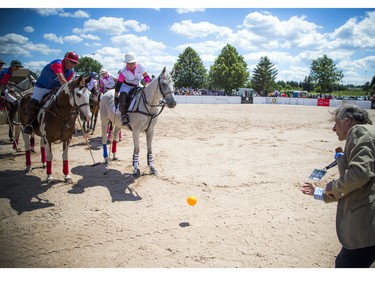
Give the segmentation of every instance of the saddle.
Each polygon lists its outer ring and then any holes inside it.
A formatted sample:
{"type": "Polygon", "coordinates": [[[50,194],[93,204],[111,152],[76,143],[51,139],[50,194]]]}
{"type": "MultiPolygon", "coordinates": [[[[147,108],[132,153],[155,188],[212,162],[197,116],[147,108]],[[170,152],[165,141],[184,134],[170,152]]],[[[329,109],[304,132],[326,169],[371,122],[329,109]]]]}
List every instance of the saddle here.
{"type": "MultiPolygon", "coordinates": [[[[56,94],[59,89],[57,88],[55,88],[45,95],[43,97],[37,108],[35,115],[36,116],[38,116],[40,110],[50,99],[54,94],[56,94]]],[[[33,129],[34,127],[35,132],[37,132],[37,135],[41,135],[40,131],[39,130],[39,123],[36,117],[35,117],[32,123],[33,129]]],[[[32,93],[31,92],[28,96],[28,98],[26,101],[27,103],[30,99],[31,100],[32,93]]]]}
{"type": "Polygon", "coordinates": [[[136,86],[138,87],[134,87],[129,93],[126,98],[126,101],[125,106],[126,112],[131,112],[133,108],[130,108],[132,101],[138,94],[139,93],[142,91],[143,87],[142,87],[136,86]]]}

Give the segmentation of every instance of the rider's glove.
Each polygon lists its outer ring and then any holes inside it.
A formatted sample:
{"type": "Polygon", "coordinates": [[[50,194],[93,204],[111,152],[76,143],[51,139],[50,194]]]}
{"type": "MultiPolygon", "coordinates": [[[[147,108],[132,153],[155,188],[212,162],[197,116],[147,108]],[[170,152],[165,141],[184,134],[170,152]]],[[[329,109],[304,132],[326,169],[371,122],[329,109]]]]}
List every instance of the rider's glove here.
{"type": "Polygon", "coordinates": [[[115,108],[118,109],[119,99],[119,97],[116,97],[114,98],[115,102],[115,108]]]}

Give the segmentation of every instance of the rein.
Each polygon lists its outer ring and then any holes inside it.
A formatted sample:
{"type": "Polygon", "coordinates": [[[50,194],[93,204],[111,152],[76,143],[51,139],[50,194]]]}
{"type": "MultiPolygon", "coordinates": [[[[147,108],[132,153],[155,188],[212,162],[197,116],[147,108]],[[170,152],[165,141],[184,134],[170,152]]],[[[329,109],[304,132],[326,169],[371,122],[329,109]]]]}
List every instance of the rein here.
{"type": "MultiPolygon", "coordinates": [[[[69,100],[72,94],[73,96],[73,101],[74,105],[72,106],[69,101],[69,105],[73,108],[66,114],[58,114],[59,108],[58,101],[57,99],[60,94],[62,94],[70,84],[71,83],[65,83],[57,92],[53,94],[52,95],[49,100],[49,104],[44,108],[45,112],[49,112],[50,113],[57,118],[63,120],[65,124],[66,123],[74,123],[76,119],[79,114],[79,111],[81,107],[89,105],[89,103],[85,103],[78,105],[76,101],[76,97],[75,92],[71,92],[69,91],[68,95],[67,93],[69,100]]],[[[64,127],[63,125],[61,132],[61,136],[62,136],[65,129],[65,127],[69,127],[66,124],[64,127]]],[[[63,142],[61,140],[59,143],[63,142]]],[[[53,142],[56,143],[58,142],[53,142]]]]}
{"type": "MultiPolygon", "coordinates": [[[[144,87],[140,92],[140,100],[138,103],[136,110],[132,110],[128,112],[135,113],[139,113],[150,117],[150,120],[147,127],[144,131],[147,131],[151,125],[153,119],[157,118],[162,112],[164,110],[165,106],[165,98],[167,94],[173,93],[172,91],[165,93],[162,88],[160,79],[160,75],[158,78],[158,89],[159,89],[162,96],[163,96],[163,100],[161,101],[157,104],[150,104],[147,100],[146,94],[144,90],[144,87]],[[141,110],[139,110],[140,102],[141,100],[145,106],[146,110],[146,112],[141,110]],[[151,113],[148,107],[155,108],[156,108],[156,112],[155,113],[151,113]],[[157,107],[161,107],[160,111],[159,109],[158,111],[157,107]]],[[[129,123],[127,126],[131,131],[132,129],[129,123]]]]}

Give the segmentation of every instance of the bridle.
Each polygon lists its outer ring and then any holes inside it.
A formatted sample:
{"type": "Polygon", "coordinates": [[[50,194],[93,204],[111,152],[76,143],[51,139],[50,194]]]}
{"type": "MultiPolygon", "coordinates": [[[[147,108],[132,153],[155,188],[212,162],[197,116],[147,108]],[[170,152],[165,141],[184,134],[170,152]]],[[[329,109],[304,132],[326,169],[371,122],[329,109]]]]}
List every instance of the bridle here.
{"type": "MultiPolygon", "coordinates": [[[[164,109],[166,104],[165,99],[167,95],[172,94],[173,94],[173,90],[170,90],[166,92],[163,90],[162,81],[161,83],[161,78],[159,75],[158,80],[158,88],[163,98],[164,99],[160,100],[158,104],[150,104],[147,100],[146,94],[143,87],[142,91],[141,89],[140,98],[142,102],[143,102],[145,106],[146,112],[138,110],[133,111],[150,117],[150,120],[148,125],[145,131],[150,127],[152,120],[159,116],[162,112],[164,109]],[[161,107],[160,110],[157,110],[156,113],[151,113],[147,106],[154,108],[161,107]]],[[[173,80],[170,76],[168,79],[167,77],[168,84],[173,80]]],[[[132,129],[129,123],[127,126],[131,131],[132,129]]]]}

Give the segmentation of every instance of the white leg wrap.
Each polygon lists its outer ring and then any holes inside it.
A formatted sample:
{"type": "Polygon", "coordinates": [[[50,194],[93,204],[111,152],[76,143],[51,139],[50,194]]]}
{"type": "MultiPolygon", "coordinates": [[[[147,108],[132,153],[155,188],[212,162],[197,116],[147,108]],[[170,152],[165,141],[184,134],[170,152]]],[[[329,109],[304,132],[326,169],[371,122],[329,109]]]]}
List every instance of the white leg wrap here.
{"type": "Polygon", "coordinates": [[[134,156],[133,154],[133,165],[134,169],[138,169],[139,161],[139,156],[135,154],[134,156]]]}
{"type": "Polygon", "coordinates": [[[148,154],[147,156],[148,166],[150,167],[154,167],[154,163],[153,156],[152,154],[148,154]]]}

